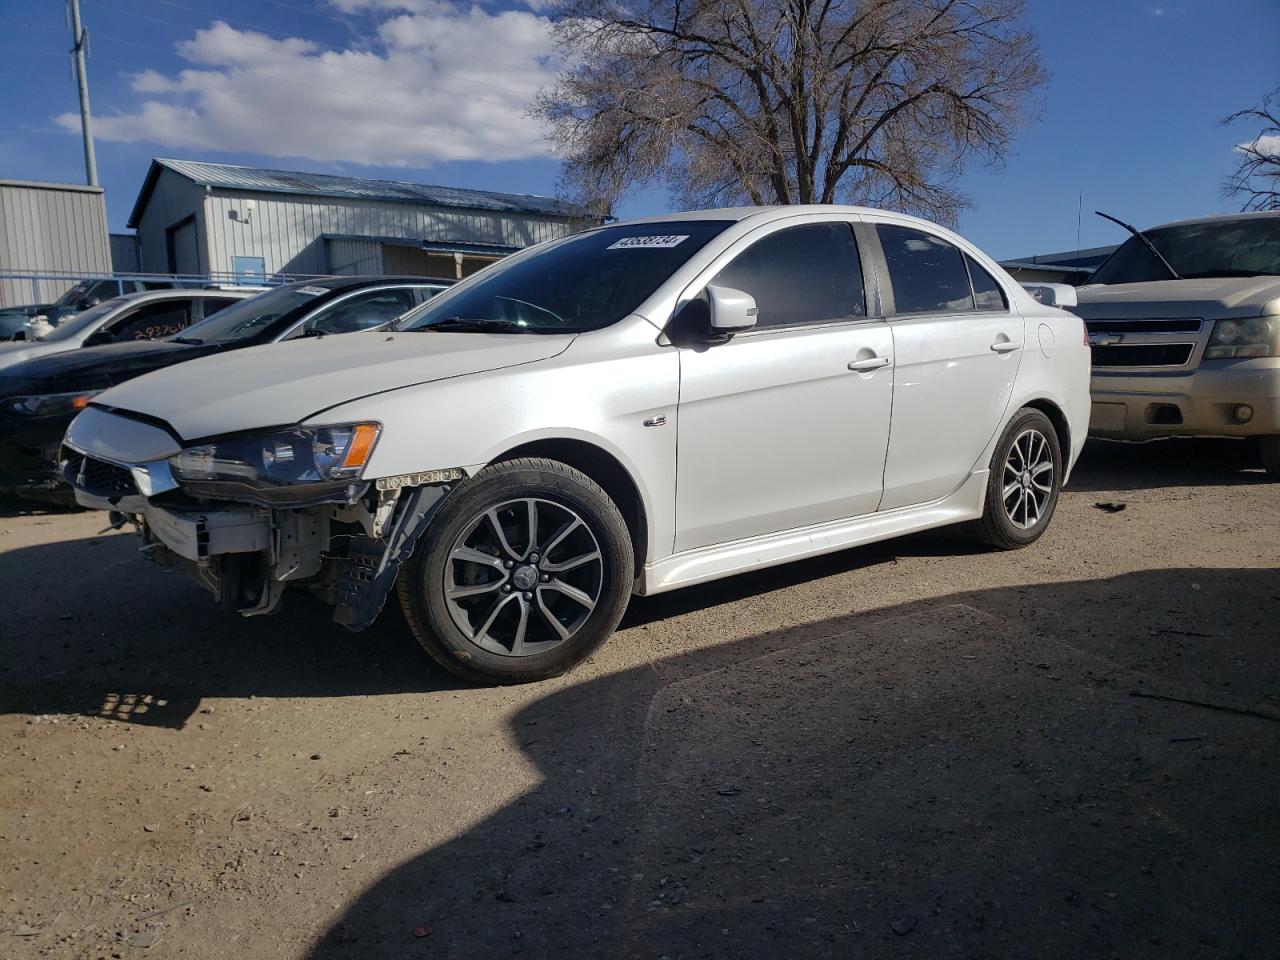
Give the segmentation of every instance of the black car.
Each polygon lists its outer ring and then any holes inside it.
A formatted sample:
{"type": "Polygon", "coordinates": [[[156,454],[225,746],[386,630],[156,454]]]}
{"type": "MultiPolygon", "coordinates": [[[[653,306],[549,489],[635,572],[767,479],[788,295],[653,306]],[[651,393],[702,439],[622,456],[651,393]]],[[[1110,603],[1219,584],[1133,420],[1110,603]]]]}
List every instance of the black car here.
{"type": "Polygon", "coordinates": [[[225,308],[168,339],[104,345],[35,358],[6,369],[0,376],[0,488],[21,492],[59,489],[54,464],[67,425],[92,396],[121,382],[164,367],[220,352],[295,338],[366,330],[393,320],[443,290],[452,281],[417,278],[353,277],[316,280],[278,287],[225,308]]]}

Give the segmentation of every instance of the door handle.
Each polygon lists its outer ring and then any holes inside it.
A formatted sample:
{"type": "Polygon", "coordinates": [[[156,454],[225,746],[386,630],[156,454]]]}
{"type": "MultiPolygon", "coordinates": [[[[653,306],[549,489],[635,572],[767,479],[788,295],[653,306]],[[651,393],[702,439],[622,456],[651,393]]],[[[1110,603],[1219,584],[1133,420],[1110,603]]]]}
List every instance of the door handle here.
{"type": "Polygon", "coordinates": [[[990,349],[999,354],[1004,354],[1013,352],[1021,348],[1021,344],[1008,340],[1001,340],[991,344],[990,349]]]}
{"type": "Polygon", "coordinates": [[[885,357],[874,356],[872,357],[848,362],[848,370],[861,372],[878,369],[891,364],[891,358],[885,357]]]}

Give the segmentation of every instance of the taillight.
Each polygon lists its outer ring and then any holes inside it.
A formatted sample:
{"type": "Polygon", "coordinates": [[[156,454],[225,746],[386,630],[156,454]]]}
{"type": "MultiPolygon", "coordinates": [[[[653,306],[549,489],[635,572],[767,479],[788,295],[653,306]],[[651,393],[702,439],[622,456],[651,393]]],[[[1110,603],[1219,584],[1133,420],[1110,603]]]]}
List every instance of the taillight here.
{"type": "Polygon", "coordinates": [[[1087,326],[1082,320],[1081,322],[1082,337],[1083,347],[1090,348],[1089,333],[1087,326]]]}

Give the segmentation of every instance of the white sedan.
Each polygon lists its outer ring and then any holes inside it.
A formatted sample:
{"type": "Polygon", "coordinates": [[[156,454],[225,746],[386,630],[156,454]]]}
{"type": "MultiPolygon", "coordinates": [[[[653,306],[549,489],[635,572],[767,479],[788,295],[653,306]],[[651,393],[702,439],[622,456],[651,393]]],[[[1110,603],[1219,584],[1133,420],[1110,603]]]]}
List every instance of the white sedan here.
{"type": "Polygon", "coordinates": [[[949,231],[915,218],[863,208],[797,206],[715,210],[608,225],[524,251],[463,281],[382,332],[281,343],[199,360],[142,377],[99,395],[69,428],[61,470],[82,504],[115,511],[115,522],[136,521],[153,559],[185,568],[231,609],[250,615],[274,611],[286,587],[305,588],[335,604],[335,620],[357,630],[373,622],[393,585],[418,641],[443,666],[475,681],[519,682],[557,675],[584,659],[614,631],[632,594],[647,595],[947,524],[967,523],[979,539],[1000,548],[1026,547],[1042,535],[1085,439],[1089,416],[1089,357],[1082,320],[1051,305],[1071,292],[1046,287],[1034,298],[977,248],[949,231]]]}

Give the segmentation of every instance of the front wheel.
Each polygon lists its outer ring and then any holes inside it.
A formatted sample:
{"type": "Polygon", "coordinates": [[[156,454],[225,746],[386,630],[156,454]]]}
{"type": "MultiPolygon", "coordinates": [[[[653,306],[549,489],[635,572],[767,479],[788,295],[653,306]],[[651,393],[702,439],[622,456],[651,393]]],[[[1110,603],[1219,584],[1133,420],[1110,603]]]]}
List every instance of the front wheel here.
{"type": "Polygon", "coordinates": [[[399,599],[418,643],[442,666],[469,680],[492,683],[528,682],[559,675],[582,661],[611,635],[627,606],[633,579],[634,558],[628,530],[616,505],[589,477],[557,461],[521,458],[486,468],[448,499],[398,580],[399,599]]]}
{"type": "Polygon", "coordinates": [[[1062,457],[1056,431],[1046,414],[1032,408],[1023,408],[1013,417],[996,446],[991,460],[983,516],[970,525],[970,532],[980,541],[999,549],[1017,549],[1034,543],[1047,529],[1057,503],[1062,481],[1062,457]]]}

